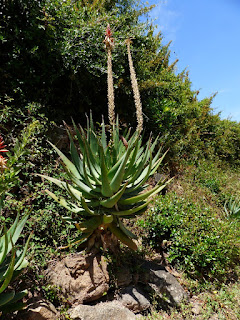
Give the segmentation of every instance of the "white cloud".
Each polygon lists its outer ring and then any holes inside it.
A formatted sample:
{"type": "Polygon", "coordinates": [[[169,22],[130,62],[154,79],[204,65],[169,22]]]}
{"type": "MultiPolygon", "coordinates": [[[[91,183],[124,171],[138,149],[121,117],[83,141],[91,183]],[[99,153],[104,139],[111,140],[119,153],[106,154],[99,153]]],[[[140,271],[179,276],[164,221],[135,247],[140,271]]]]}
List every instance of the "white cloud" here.
{"type": "Polygon", "coordinates": [[[155,20],[155,22],[157,25],[157,32],[161,31],[163,35],[166,42],[169,42],[170,40],[175,41],[177,36],[177,32],[179,28],[180,24],[180,20],[181,14],[178,12],[168,8],[171,2],[171,0],[166,0],[164,1],[155,1],[153,2],[157,5],[156,6],[150,13],[151,18],[155,20]]]}

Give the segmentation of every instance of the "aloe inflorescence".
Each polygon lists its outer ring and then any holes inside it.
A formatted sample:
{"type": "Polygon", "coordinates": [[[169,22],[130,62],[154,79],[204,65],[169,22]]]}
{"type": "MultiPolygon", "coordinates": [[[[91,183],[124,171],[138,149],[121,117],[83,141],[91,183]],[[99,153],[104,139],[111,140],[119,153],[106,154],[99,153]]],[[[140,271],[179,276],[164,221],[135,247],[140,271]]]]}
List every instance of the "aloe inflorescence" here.
{"type": "Polygon", "coordinates": [[[114,41],[110,27],[110,25],[108,24],[105,35],[105,39],[104,41],[107,52],[107,73],[108,93],[108,112],[109,122],[111,126],[113,126],[115,119],[115,113],[114,94],[113,76],[112,69],[112,51],[114,47],[114,41]]]}
{"type": "Polygon", "coordinates": [[[112,33],[108,24],[105,41],[108,54],[108,100],[109,120],[111,128],[109,137],[103,120],[101,127],[101,133],[97,132],[94,126],[91,113],[87,123],[87,129],[85,130],[73,122],[73,130],[67,129],[70,141],[70,148],[71,160],[67,157],[55,146],[51,144],[61,159],[63,167],[68,177],[66,182],[47,176],[42,176],[65,191],[67,197],[59,196],[46,189],[46,193],[72,213],[64,219],[74,224],[81,233],[74,242],[78,243],[88,239],[88,243],[93,243],[98,239],[104,247],[109,247],[109,240],[118,239],[132,249],[136,250],[137,246],[134,240],[136,236],[124,226],[123,219],[131,219],[144,212],[151,200],[152,196],[160,192],[169,181],[159,181],[157,185],[152,188],[148,188],[148,180],[158,169],[165,155],[160,156],[160,148],[154,155],[154,151],[159,142],[159,137],[154,140],[150,137],[147,143],[143,146],[141,133],[143,123],[140,96],[130,51],[130,42],[127,42],[128,53],[138,124],[137,130],[132,134],[130,128],[122,136],[117,116],[115,121],[111,54],[113,43],[112,33]]]}

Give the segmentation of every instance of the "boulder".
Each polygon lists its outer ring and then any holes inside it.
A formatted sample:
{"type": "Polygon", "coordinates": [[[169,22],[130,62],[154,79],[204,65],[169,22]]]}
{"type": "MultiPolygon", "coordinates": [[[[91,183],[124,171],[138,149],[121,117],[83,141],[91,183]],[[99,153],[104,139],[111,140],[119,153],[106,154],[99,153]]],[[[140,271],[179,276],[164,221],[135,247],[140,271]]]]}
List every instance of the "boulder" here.
{"type": "Polygon", "coordinates": [[[177,279],[162,266],[155,263],[149,261],[145,261],[141,266],[143,272],[142,277],[140,277],[141,282],[145,283],[148,288],[156,294],[157,294],[160,299],[163,303],[169,306],[178,306],[182,300],[188,299],[188,295],[183,288],[179,283],[177,279]]]}
{"type": "Polygon", "coordinates": [[[78,253],[69,255],[62,260],[50,265],[46,272],[46,278],[48,283],[60,289],[63,296],[72,304],[76,303],[76,304],[93,301],[99,299],[105,294],[106,294],[109,288],[109,276],[107,270],[107,264],[103,256],[94,253],[86,254],[78,253]]]}
{"type": "Polygon", "coordinates": [[[100,303],[94,306],[84,305],[79,305],[75,307],[73,307],[68,311],[69,315],[72,320],[127,320],[136,320],[136,317],[134,313],[129,310],[120,303],[115,301],[111,301],[111,302],[100,303]]]}
{"type": "Polygon", "coordinates": [[[118,301],[127,308],[135,313],[138,313],[143,311],[149,309],[151,305],[146,294],[137,286],[130,286],[121,290],[118,296],[118,301]]]}
{"type": "Polygon", "coordinates": [[[56,309],[53,304],[46,300],[42,299],[34,299],[33,301],[28,304],[27,308],[23,311],[18,312],[18,314],[16,318],[18,320],[58,320],[60,317],[59,313],[56,309]]]}

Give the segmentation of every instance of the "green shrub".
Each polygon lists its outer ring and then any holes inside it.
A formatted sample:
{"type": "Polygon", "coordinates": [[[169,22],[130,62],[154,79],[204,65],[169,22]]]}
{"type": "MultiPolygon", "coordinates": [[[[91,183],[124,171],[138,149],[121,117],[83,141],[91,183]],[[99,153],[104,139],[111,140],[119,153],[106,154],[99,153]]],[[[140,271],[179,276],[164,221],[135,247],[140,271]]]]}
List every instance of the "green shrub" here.
{"type": "Polygon", "coordinates": [[[153,247],[161,249],[163,243],[167,243],[167,247],[168,259],[171,263],[180,267],[193,277],[220,278],[224,277],[227,272],[231,270],[239,261],[240,256],[239,243],[239,226],[236,224],[231,224],[227,221],[220,220],[209,207],[202,208],[194,203],[183,198],[179,198],[173,193],[159,198],[154,206],[148,212],[144,220],[139,220],[138,224],[146,230],[145,241],[149,241],[153,247]]]}

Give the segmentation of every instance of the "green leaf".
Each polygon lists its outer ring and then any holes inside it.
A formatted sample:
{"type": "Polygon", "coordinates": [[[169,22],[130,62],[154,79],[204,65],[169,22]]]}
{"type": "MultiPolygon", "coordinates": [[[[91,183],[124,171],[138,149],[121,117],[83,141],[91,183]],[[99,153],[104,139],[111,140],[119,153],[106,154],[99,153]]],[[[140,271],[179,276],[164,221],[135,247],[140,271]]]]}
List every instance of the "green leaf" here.
{"type": "Polygon", "coordinates": [[[131,205],[136,204],[140,201],[142,201],[153,195],[158,193],[165,188],[166,184],[160,186],[158,185],[156,186],[152,189],[147,192],[144,193],[133,197],[128,198],[128,199],[121,200],[120,199],[119,204],[124,205],[131,205]]]}
{"type": "Polygon", "coordinates": [[[70,142],[70,152],[73,163],[77,169],[80,175],[82,176],[83,174],[82,162],[79,155],[74,143],[71,131],[68,128],[66,124],[65,124],[69,138],[70,142]]]}
{"type": "Polygon", "coordinates": [[[137,250],[137,245],[134,243],[132,239],[127,236],[120,228],[117,224],[117,223],[113,221],[108,227],[110,230],[119,240],[130,248],[134,250],[137,250]]]}
{"type": "Polygon", "coordinates": [[[103,223],[106,224],[110,224],[113,220],[113,216],[111,214],[109,215],[104,214],[103,217],[103,223]]]}
{"type": "MultiPolygon", "coordinates": [[[[12,305],[14,304],[21,299],[26,296],[28,292],[27,290],[22,290],[24,291],[21,291],[17,293],[15,293],[14,297],[11,299],[10,304],[12,305]]],[[[16,309],[14,310],[18,310],[20,309],[16,309]]]]}
{"type": "Polygon", "coordinates": [[[5,305],[13,299],[15,295],[15,291],[11,291],[11,292],[3,294],[0,295],[0,309],[1,311],[1,306],[5,305]]]}
{"type": "Polygon", "coordinates": [[[150,151],[150,160],[148,166],[144,169],[142,173],[138,178],[131,186],[131,187],[126,190],[126,193],[129,193],[134,191],[141,187],[149,178],[150,174],[152,170],[152,154],[150,151]]]}
{"type": "Polygon", "coordinates": [[[83,233],[79,236],[74,239],[69,245],[62,247],[58,248],[61,249],[65,249],[71,247],[72,245],[79,244],[83,243],[87,238],[91,236],[92,232],[88,232],[90,233],[83,233]]]}
{"type": "MultiPolygon", "coordinates": [[[[128,149],[124,157],[122,162],[119,167],[110,184],[110,186],[114,193],[118,191],[121,184],[122,183],[125,171],[125,167],[132,150],[133,149],[135,145],[134,144],[130,147],[128,147],[128,149]]],[[[135,143],[137,142],[136,140],[135,143]]]]}
{"type": "Polygon", "coordinates": [[[139,139],[139,140],[136,144],[131,157],[129,158],[131,159],[128,165],[128,168],[125,173],[124,178],[125,179],[127,179],[128,175],[133,171],[134,173],[135,169],[135,165],[134,167],[135,160],[137,156],[141,143],[141,139],[139,139]]]}
{"type": "Polygon", "coordinates": [[[117,211],[111,212],[112,215],[121,217],[134,215],[138,212],[141,211],[148,206],[148,204],[152,201],[150,200],[146,202],[144,202],[144,203],[133,208],[121,211],[117,211]]]}
{"type": "Polygon", "coordinates": [[[168,151],[168,150],[162,155],[163,156],[159,159],[154,163],[153,162],[153,167],[151,172],[150,175],[151,176],[155,173],[161,164],[168,151]]]}
{"type": "Polygon", "coordinates": [[[79,146],[82,154],[83,156],[85,151],[84,147],[84,144],[82,136],[78,128],[73,120],[72,121],[76,135],[77,135],[78,143],[79,146]]]}
{"type": "Polygon", "coordinates": [[[0,265],[1,265],[3,261],[4,261],[7,254],[8,248],[8,241],[7,232],[5,226],[4,227],[4,235],[1,237],[0,242],[0,265]]]}
{"type": "MultiPolygon", "coordinates": [[[[77,192],[81,193],[84,193],[84,195],[90,195],[94,196],[94,194],[93,190],[83,183],[78,179],[74,178],[76,177],[71,176],[71,180],[82,190],[77,192]]],[[[45,175],[38,174],[38,176],[40,176],[49,181],[52,182],[61,188],[66,190],[68,189],[67,186],[66,182],[62,181],[59,180],[45,175]]]]}
{"type": "Polygon", "coordinates": [[[18,271],[24,268],[28,265],[28,261],[25,258],[27,251],[28,247],[32,234],[29,235],[31,236],[29,236],[27,241],[24,247],[24,249],[20,257],[18,258],[14,267],[15,268],[13,269],[18,271]]]}
{"type": "Polygon", "coordinates": [[[133,234],[130,230],[126,229],[123,223],[119,220],[118,223],[119,221],[119,226],[120,228],[129,238],[134,239],[136,240],[137,238],[137,236],[133,234]]]}
{"type": "Polygon", "coordinates": [[[81,179],[81,174],[80,176],[79,172],[76,167],[62,152],[54,145],[50,142],[49,143],[54,149],[57,153],[65,165],[65,166],[76,178],[81,179]]]}
{"type": "Polygon", "coordinates": [[[97,215],[94,211],[90,210],[90,209],[87,204],[84,198],[85,197],[81,197],[81,204],[84,210],[90,215],[97,215]]]}
{"type": "Polygon", "coordinates": [[[102,216],[95,216],[91,218],[90,219],[85,221],[78,224],[76,224],[77,229],[81,231],[82,232],[87,233],[92,232],[98,228],[102,223],[103,221],[102,216]]]}
{"type": "Polygon", "coordinates": [[[55,194],[48,190],[45,190],[46,193],[62,206],[68,210],[75,213],[79,213],[83,210],[75,205],[75,204],[65,200],[65,199],[61,197],[61,198],[55,195],[55,194]]]}
{"type": "Polygon", "coordinates": [[[136,180],[142,172],[148,160],[151,156],[150,145],[150,138],[149,140],[145,150],[145,156],[141,160],[137,168],[136,167],[136,171],[135,173],[132,177],[130,181],[130,183],[136,180]]]}
{"type": "Polygon", "coordinates": [[[101,180],[102,184],[101,189],[102,195],[105,197],[111,197],[113,194],[113,189],[112,191],[108,178],[108,174],[105,159],[104,151],[102,146],[100,147],[101,157],[101,180]]]}
{"type": "Polygon", "coordinates": [[[3,275],[4,280],[2,286],[0,288],[0,294],[6,289],[12,278],[14,270],[15,258],[15,250],[13,247],[12,252],[11,259],[7,270],[4,276],[3,275]]]}
{"type": "Polygon", "coordinates": [[[27,213],[19,222],[18,215],[14,222],[14,225],[7,231],[8,241],[8,246],[7,255],[11,250],[13,245],[16,243],[20,236],[26,222],[28,218],[28,217],[27,213]]]}
{"type": "Polygon", "coordinates": [[[126,188],[128,184],[128,182],[126,182],[124,186],[115,194],[111,197],[105,200],[100,201],[100,204],[105,207],[108,208],[112,208],[117,203],[124,193],[126,188]]]}
{"type": "Polygon", "coordinates": [[[102,131],[101,138],[101,142],[104,152],[106,151],[107,147],[107,142],[106,131],[104,121],[104,119],[102,119],[102,131]]]}
{"type": "Polygon", "coordinates": [[[94,179],[98,179],[95,181],[100,184],[99,180],[100,168],[98,159],[99,158],[94,155],[93,154],[89,144],[85,136],[83,129],[80,126],[80,128],[82,132],[82,139],[84,143],[84,152],[86,156],[87,162],[88,160],[89,167],[93,175],[94,179]]]}

